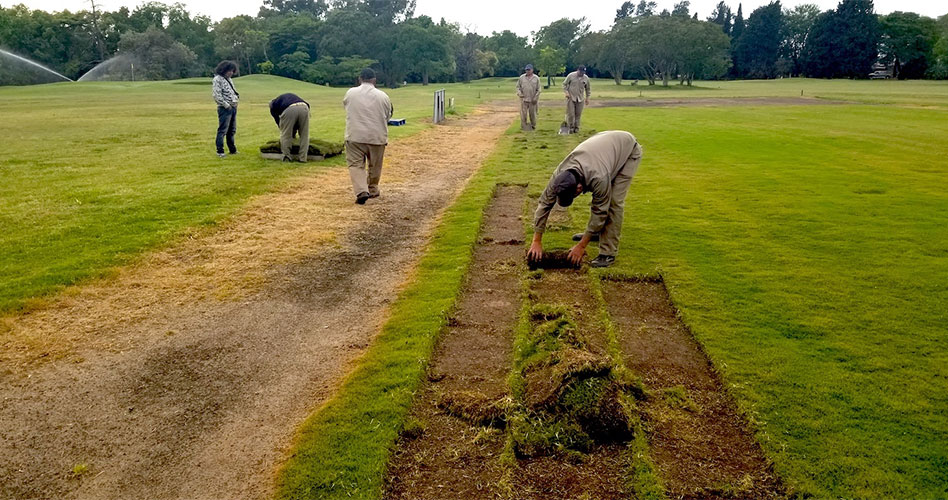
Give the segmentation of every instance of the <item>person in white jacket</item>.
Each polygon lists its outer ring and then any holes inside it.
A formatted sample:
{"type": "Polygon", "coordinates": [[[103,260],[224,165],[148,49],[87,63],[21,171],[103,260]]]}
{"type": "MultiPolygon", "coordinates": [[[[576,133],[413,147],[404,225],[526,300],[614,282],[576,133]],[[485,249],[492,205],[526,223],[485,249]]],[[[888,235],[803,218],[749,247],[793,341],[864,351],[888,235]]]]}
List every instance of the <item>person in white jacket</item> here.
{"type": "Polygon", "coordinates": [[[215,142],[217,154],[220,158],[226,157],[224,150],[224,142],[225,136],[228,149],[230,154],[238,154],[235,142],[237,108],[239,100],[239,96],[233,84],[232,77],[237,74],[238,66],[232,61],[226,60],[220,62],[215,69],[215,75],[212,82],[212,96],[217,104],[217,108],[219,123],[215,142]]]}

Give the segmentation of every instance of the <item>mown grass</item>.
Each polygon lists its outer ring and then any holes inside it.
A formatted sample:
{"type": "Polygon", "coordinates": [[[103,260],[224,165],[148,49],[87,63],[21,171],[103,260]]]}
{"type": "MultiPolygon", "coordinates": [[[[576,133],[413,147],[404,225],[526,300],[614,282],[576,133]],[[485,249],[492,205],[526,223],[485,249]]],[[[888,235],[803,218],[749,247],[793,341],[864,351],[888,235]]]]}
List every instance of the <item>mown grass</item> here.
{"type": "MultiPolygon", "coordinates": [[[[167,82],[88,82],[0,88],[0,213],[0,313],[14,311],[67,285],[104,274],[136,257],[145,249],[167,242],[190,228],[214,223],[241,206],[252,195],[269,190],[290,178],[310,174],[314,170],[344,163],[342,158],[305,165],[265,161],[258,157],[258,146],[279,136],[268,110],[269,100],[282,92],[294,91],[312,104],[311,136],[341,142],[344,130],[344,111],[340,102],[346,89],[323,87],[277,77],[254,76],[235,79],[242,101],[238,115],[237,145],[242,154],[219,161],[214,154],[213,140],[217,125],[208,79],[196,79],[167,82]]],[[[398,116],[408,119],[407,126],[390,128],[393,140],[429,127],[433,87],[411,86],[389,91],[398,116]]],[[[456,108],[463,114],[483,100],[503,92],[496,82],[487,81],[466,85],[447,85],[447,96],[456,98],[456,108]]]]}
{"type": "MultiPolygon", "coordinates": [[[[591,109],[583,116],[587,129],[627,129],[638,135],[646,155],[628,198],[623,238],[614,273],[631,276],[661,273],[683,318],[701,342],[759,432],[758,437],[792,492],[820,497],[941,498],[948,489],[948,350],[943,343],[948,316],[948,191],[944,188],[948,165],[948,110],[897,106],[849,105],[801,107],[633,108],[591,109]]],[[[510,145],[505,181],[530,182],[536,195],[561,156],[551,145],[567,139],[537,134],[510,145]]],[[[588,208],[588,196],[572,207],[573,230],[582,229],[588,208]]],[[[560,110],[546,110],[544,128],[557,126],[560,110]]],[[[558,246],[567,245],[568,230],[547,235],[558,246]]]]}

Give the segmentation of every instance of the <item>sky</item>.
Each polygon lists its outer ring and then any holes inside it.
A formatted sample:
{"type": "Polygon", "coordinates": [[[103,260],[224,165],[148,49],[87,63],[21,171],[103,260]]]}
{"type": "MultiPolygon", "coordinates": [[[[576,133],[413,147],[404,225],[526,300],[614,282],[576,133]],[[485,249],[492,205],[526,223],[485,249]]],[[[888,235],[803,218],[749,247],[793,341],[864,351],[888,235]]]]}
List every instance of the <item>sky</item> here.
{"type": "MultiPolygon", "coordinates": [[[[613,22],[616,10],[623,0],[481,0],[469,1],[447,0],[417,0],[416,15],[428,15],[437,21],[443,17],[448,21],[460,24],[463,29],[487,35],[494,31],[510,30],[524,36],[562,17],[574,18],[585,17],[593,30],[608,29],[613,22]]],[[[219,0],[178,0],[186,5],[191,13],[207,15],[214,21],[240,14],[255,15],[264,0],[229,0],[224,8],[219,0]]],[[[885,14],[898,10],[912,12],[932,17],[948,14],[948,2],[944,0],[875,0],[876,13],[885,14]]],[[[24,3],[28,8],[50,11],[89,9],[89,0],[0,0],[0,5],[8,7],[16,3],[24,3]]],[[[707,18],[719,0],[691,0],[691,13],[697,12],[700,20],[707,18]]],[[[96,0],[104,10],[115,10],[124,5],[132,9],[143,2],[139,0],[96,0]]],[[[839,0],[782,0],[784,8],[803,3],[815,3],[825,10],[834,9],[839,0]]],[[[745,18],[757,7],[768,4],[770,0],[743,0],[742,4],[745,18]]],[[[671,9],[678,0],[655,0],[659,11],[665,8],[671,9]]],[[[725,0],[735,13],[740,0],[725,0]]],[[[175,3],[175,0],[162,0],[165,4],[175,3]]]]}

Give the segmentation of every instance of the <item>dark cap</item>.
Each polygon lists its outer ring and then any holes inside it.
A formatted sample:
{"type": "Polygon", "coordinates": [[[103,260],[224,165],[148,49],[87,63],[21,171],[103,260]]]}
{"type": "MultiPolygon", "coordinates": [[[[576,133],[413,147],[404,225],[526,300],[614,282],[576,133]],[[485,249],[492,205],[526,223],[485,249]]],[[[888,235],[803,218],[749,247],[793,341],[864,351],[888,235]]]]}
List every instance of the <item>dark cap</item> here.
{"type": "Polygon", "coordinates": [[[566,207],[570,206],[577,193],[576,188],[579,182],[577,174],[571,170],[565,170],[554,178],[552,189],[553,193],[557,198],[557,203],[561,206],[566,207]]]}
{"type": "Polygon", "coordinates": [[[360,75],[360,79],[363,81],[374,80],[376,77],[375,71],[370,68],[367,68],[363,69],[360,75]]]}
{"type": "Polygon", "coordinates": [[[533,70],[534,68],[532,64],[527,64],[524,69],[527,70],[533,70]]]}
{"type": "Polygon", "coordinates": [[[578,71],[585,73],[586,71],[586,66],[584,65],[579,65],[577,68],[578,71]]]}

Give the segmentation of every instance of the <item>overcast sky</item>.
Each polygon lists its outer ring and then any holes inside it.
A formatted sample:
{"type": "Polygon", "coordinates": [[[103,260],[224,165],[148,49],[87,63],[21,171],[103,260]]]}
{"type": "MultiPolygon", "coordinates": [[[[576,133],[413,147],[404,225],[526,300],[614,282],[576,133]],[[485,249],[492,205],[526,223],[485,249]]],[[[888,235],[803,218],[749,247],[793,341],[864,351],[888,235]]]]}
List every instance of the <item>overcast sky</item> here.
{"type": "MultiPolygon", "coordinates": [[[[594,30],[607,29],[613,22],[616,10],[623,0],[478,0],[468,1],[446,0],[417,0],[416,15],[428,15],[437,21],[442,17],[451,22],[456,22],[468,30],[484,35],[508,29],[522,35],[528,35],[540,27],[562,17],[576,18],[585,17],[594,30]]],[[[197,13],[207,15],[216,21],[222,18],[242,14],[256,15],[263,0],[230,0],[224,5],[218,0],[181,0],[193,14],[197,13]]],[[[948,0],[875,0],[876,13],[885,14],[898,10],[914,12],[932,17],[948,14],[948,0]]],[[[51,11],[89,9],[89,0],[25,0],[25,4],[30,8],[51,11]]],[[[691,0],[691,13],[697,12],[700,19],[707,18],[719,0],[691,0]]],[[[131,9],[144,2],[140,0],[97,0],[105,10],[115,10],[124,5],[131,9]]],[[[783,0],[783,7],[791,7],[801,3],[815,3],[825,10],[835,8],[839,0],[783,0]]],[[[745,19],[754,8],[767,4],[770,0],[746,0],[742,2],[745,19]]],[[[660,10],[664,8],[671,10],[676,0],[656,0],[660,10]]],[[[0,0],[0,4],[6,7],[24,0],[0,0]]],[[[735,13],[739,0],[725,0],[735,13]]],[[[171,5],[176,0],[164,0],[171,5]]]]}

